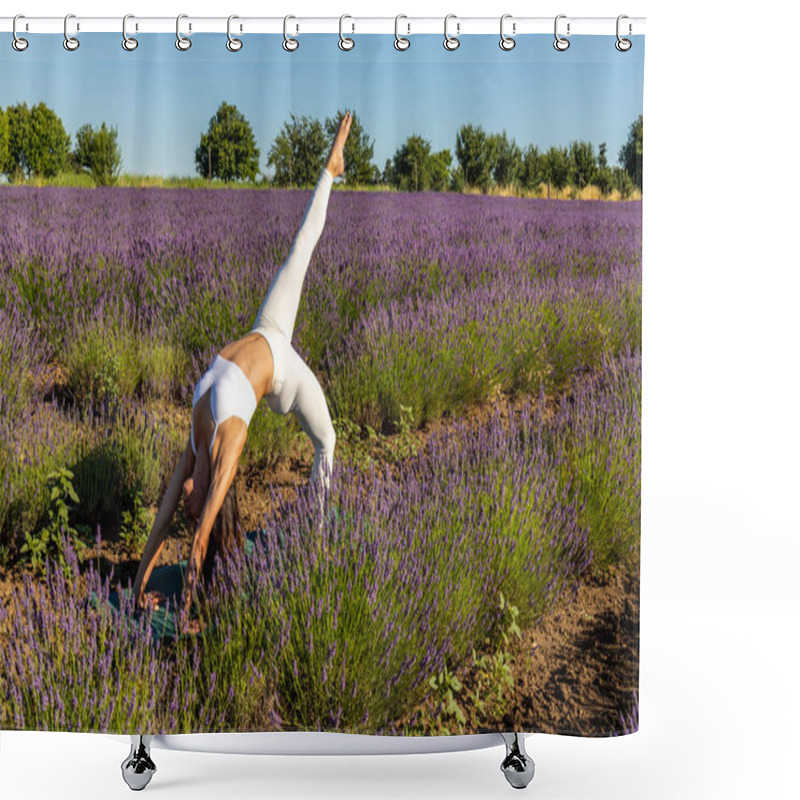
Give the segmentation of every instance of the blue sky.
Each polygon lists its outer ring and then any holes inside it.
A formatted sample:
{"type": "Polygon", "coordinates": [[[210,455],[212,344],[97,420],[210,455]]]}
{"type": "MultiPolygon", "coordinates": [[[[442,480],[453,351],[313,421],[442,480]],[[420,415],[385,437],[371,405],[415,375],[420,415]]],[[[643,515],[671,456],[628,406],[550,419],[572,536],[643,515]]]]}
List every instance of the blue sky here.
{"type": "Polygon", "coordinates": [[[463,123],[480,124],[486,131],[505,131],[524,146],[531,142],[544,149],[576,139],[607,143],[609,159],[613,165],[632,121],[642,112],[644,36],[632,36],[633,46],[626,54],[614,49],[615,36],[574,36],[567,52],[556,52],[551,35],[520,36],[514,51],[501,51],[497,35],[465,35],[457,51],[444,50],[441,35],[413,35],[410,49],[398,53],[389,34],[356,34],[356,46],[347,53],[337,48],[338,34],[304,34],[297,52],[284,52],[279,34],[244,35],[242,51],[232,54],[225,48],[226,34],[194,34],[192,47],[184,53],[175,49],[175,34],[144,34],[135,52],[122,50],[120,33],[84,33],[78,51],[65,51],[62,34],[29,34],[29,49],[19,54],[9,46],[0,47],[0,106],[43,101],[55,110],[72,136],[82,123],[117,125],[125,172],[171,175],[195,175],[194,151],[222,99],[236,105],[250,121],[261,153],[261,169],[268,172],[266,154],[290,112],[324,119],[344,107],[353,109],[374,141],[374,162],[381,168],[409,134],[420,134],[430,141],[434,150],[454,149],[456,132],[463,123]]]}

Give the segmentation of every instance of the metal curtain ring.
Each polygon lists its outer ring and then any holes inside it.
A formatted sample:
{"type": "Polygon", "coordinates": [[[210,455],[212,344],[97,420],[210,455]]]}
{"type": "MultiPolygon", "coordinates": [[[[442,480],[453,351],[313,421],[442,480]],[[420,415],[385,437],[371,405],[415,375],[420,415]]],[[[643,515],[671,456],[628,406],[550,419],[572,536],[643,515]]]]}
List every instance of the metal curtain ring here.
{"type": "Polygon", "coordinates": [[[227,34],[228,40],[226,44],[227,49],[232,52],[237,52],[242,49],[243,44],[242,40],[231,35],[231,20],[240,18],[236,15],[231,15],[228,17],[227,28],[227,34]]]}
{"type": "MultiPolygon", "coordinates": [[[[620,37],[620,21],[623,19],[628,19],[628,15],[621,15],[617,18],[616,29],[616,34],[617,40],[615,44],[616,49],[621,52],[626,52],[631,49],[632,43],[630,39],[620,37]]],[[[629,23],[629,34],[631,31],[631,27],[629,23]]]]}
{"type": "Polygon", "coordinates": [[[189,38],[182,36],[180,29],[180,21],[184,18],[188,18],[188,14],[179,14],[176,19],[176,48],[182,51],[186,51],[190,48],[192,43],[189,38]]]}
{"type": "Polygon", "coordinates": [[[127,36],[126,27],[127,20],[135,16],[131,14],[127,14],[123,17],[122,26],[122,36],[123,36],[121,45],[125,50],[130,52],[135,50],[138,46],[138,40],[135,38],[127,36]]]}
{"type": "Polygon", "coordinates": [[[284,19],[283,32],[284,40],[282,44],[283,47],[286,51],[291,52],[295,51],[299,46],[299,39],[288,36],[287,29],[287,24],[289,19],[297,19],[292,15],[287,15],[284,19]]]}
{"type": "MultiPolygon", "coordinates": [[[[555,17],[554,29],[555,37],[554,46],[556,50],[562,52],[568,49],[570,45],[568,38],[560,37],[558,31],[558,23],[560,19],[564,18],[568,15],[560,14],[555,17]]],[[[570,24],[568,21],[567,26],[567,35],[570,31],[570,24]]]]}
{"type": "MultiPolygon", "coordinates": [[[[455,51],[460,46],[460,42],[458,38],[450,36],[448,33],[448,21],[452,18],[456,18],[457,14],[449,14],[445,16],[444,25],[444,39],[443,46],[449,51],[455,51]]],[[[460,27],[460,23],[457,23],[457,34],[460,27]]]]}
{"type": "MultiPolygon", "coordinates": [[[[403,14],[399,14],[395,19],[395,38],[394,47],[399,51],[404,51],[408,49],[411,43],[409,38],[401,37],[399,34],[398,26],[400,18],[408,18],[403,14]]],[[[410,25],[408,25],[408,30],[410,33],[410,25]]]]}
{"type": "MultiPolygon", "coordinates": [[[[504,34],[504,20],[513,16],[510,14],[503,14],[500,20],[500,38],[499,47],[505,51],[509,51],[513,49],[516,43],[515,39],[504,34]]],[[[512,22],[512,32],[515,33],[516,24],[512,22]]]]}
{"type": "Polygon", "coordinates": [[[74,14],[66,14],[64,21],[64,37],[63,47],[69,51],[73,51],[77,49],[80,43],[77,38],[69,36],[68,31],[68,20],[77,16],[74,14]]]}
{"type": "Polygon", "coordinates": [[[29,42],[24,38],[17,36],[17,20],[21,18],[26,18],[21,13],[14,16],[12,24],[12,33],[13,35],[12,46],[16,51],[21,52],[27,49],[29,42]]]}
{"type": "Polygon", "coordinates": [[[353,39],[348,37],[344,37],[343,32],[343,22],[345,18],[353,19],[349,14],[345,14],[340,17],[339,24],[339,34],[340,38],[338,44],[341,50],[348,51],[353,49],[355,43],[353,39]]]}

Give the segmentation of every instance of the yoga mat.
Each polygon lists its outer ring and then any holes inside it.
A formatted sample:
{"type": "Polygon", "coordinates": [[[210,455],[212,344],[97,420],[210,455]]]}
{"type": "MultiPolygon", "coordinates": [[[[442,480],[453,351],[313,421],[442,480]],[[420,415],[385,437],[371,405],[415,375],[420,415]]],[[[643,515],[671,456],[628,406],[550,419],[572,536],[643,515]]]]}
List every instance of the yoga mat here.
{"type": "MultiPolygon", "coordinates": [[[[187,558],[176,563],[156,567],[152,572],[147,585],[147,591],[159,591],[168,599],[168,608],[163,605],[152,611],[150,622],[153,635],[155,639],[170,638],[178,638],[177,618],[187,565],[187,558]]],[[[244,548],[247,556],[253,552],[258,531],[250,531],[245,534],[244,548]]],[[[117,614],[120,609],[120,598],[118,592],[110,592],[108,606],[117,614]]],[[[140,609],[135,612],[129,623],[133,627],[137,627],[142,616],[150,613],[140,609]]],[[[94,608],[101,608],[102,602],[93,591],[90,595],[90,602],[94,608]]],[[[131,590],[125,589],[121,592],[127,597],[131,595],[131,590]]]]}

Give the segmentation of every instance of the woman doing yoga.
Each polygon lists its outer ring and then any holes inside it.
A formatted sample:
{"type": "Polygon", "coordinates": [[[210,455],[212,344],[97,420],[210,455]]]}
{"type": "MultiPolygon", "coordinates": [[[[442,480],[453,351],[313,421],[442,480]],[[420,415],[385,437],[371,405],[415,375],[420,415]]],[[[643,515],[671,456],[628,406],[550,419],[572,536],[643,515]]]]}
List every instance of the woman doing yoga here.
{"type": "Polygon", "coordinates": [[[210,575],[209,541],[214,530],[213,550],[225,555],[240,539],[234,477],[245,443],[248,424],[262,396],[272,411],[282,414],[293,413],[316,449],[310,479],[322,492],[328,487],[336,439],[325,397],[315,375],[290,345],[305,275],[315,246],[323,230],[330,191],[334,178],[344,173],[344,147],[353,119],[349,112],[342,118],[325,166],[309,200],[302,223],[287,258],[272,281],[250,333],[223,348],[195,387],[190,436],[167,488],[143,552],[133,588],[138,608],[153,608],[167,599],[160,592],[145,592],[150,575],[165,542],[170,521],[182,496],[186,515],[196,523],[183,594],[180,618],[181,629],[197,633],[201,623],[188,617],[194,588],[200,574],[210,575]]]}

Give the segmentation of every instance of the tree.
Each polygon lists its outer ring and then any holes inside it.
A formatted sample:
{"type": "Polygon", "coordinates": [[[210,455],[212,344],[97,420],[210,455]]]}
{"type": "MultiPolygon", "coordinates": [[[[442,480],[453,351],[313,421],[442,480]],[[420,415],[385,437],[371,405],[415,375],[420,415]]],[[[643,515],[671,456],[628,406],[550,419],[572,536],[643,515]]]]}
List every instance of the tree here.
{"type": "Polygon", "coordinates": [[[599,150],[597,162],[597,166],[602,169],[603,168],[608,167],[607,156],[607,146],[605,142],[602,142],[599,146],[599,150]]]}
{"type": "Polygon", "coordinates": [[[70,141],[61,120],[54,111],[41,102],[30,109],[25,102],[6,108],[9,132],[5,171],[12,180],[14,176],[34,176],[53,177],[65,167],[70,141]]]}
{"type": "Polygon", "coordinates": [[[582,189],[586,186],[593,182],[597,170],[596,157],[592,143],[581,141],[572,141],[569,150],[571,162],[571,170],[573,182],[578,189],[582,189]]]}
{"type": "Polygon", "coordinates": [[[530,144],[525,150],[522,156],[522,164],[520,176],[521,183],[526,189],[533,190],[537,190],[539,186],[547,180],[546,157],[541,154],[535,145],[530,144]]]}
{"type": "Polygon", "coordinates": [[[496,139],[486,134],[480,126],[475,127],[471,124],[464,124],[460,129],[457,135],[455,152],[456,158],[462,170],[466,187],[476,186],[485,191],[491,183],[491,173],[496,157],[496,139]]]}
{"type": "MultiPolygon", "coordinates": [[[[396,152],[394,156],[391,171],[391,177],[392,185],[404,191],[425,191],[430,189],[433,181],[430,142],[418,135],[410,135],[396,152]]],[[[442,151],[448,155],[447,151],[442,151]]]]}
{"type": "Polygon", "coordinates": [[[633,191],[634,186],[628,171],[621,167],[617,166],[613,168],[615,189],[616,187],[619,191],[623,199],[628,199],[633,191]]]}
{"type": "Polygon", "coordinates": [[[547,178],[548,184],[560,190],[566,187],[569,182],[571,163],[568,150],[563,147],[558,147],[552,146],[544,157],[545,161],[545,173],[547,178]]]}
{"type": "Polygon", "coordinates": [[[523,158],[521,150],[513,138],[509,139],[505,131],[494,137],[495,158],[493,170],[493,177],[496,183],[501,186],[511,186],[521,183],[521,177],[523,170],[523,158]]]}
{"type": "Polygon", "coordinates": [[[613,170],[606,165],[598,168],[594,179],[594,182],[598,187],[603,197],[608,196],[617,184],[613,170]]]}
{"type": "Polygon", "coordinates": [[[299,117],[290,112],[290,121],[285,123],[270,149],[268,156],[268,164],[275,167],[274,184],[278,186],[291,186],[312,185],[316,183],[324,166],[325,155],[330,144],[320,121],[306,116],[299,117]]]}
{"type": "Polygon", "coordinates": [[[101,126],[95,131],[90,124],[85,124],[76,132],[76,144],[73,154],[75,162],[84,170],[89,172],[97,185],[112,185],[116,182],[122,162],[121,152],[117,140],[117,128],[106,127],[106,123],[102,122],[101,126]]]}
{"type": "MultiPolygon", "coordinates": [[[[356,113],[353,112],[350,132],[344,148],[345,171],[344,176],[346,182],[356,184],[366,184],[375,183],[375,168],[372,162],[374,151],[374,144],[364,130],[356,113]]],[[[339,110],[333,118],[325,118],[325,129],[329,137],[333,139],[337,132],[341,119],[344,115],[344,110],[339,110]]]]}
{"type": "Polygon", "coordinates": [[[236,106],[223,101],[215,114],[210,120],[208,130],[201,135],[200,143],[196,149],[195,158],[196,167],[199,174],[226,181],[239,180],[255,180],[259,171],[260,152],[257,147],[251,125],[236,106]]]}
{"type": "Polygon", "coordinates": [[[431,155],[429,161],[430,176],[431,180],[430,188],[436,191],[446,191],[450,183],[450,174],[452,159],[451,153],[449,149],[445,149],[431,155]]]}
{"type": "Polygon", "coordinates": [[[643,116],[641,113],[631,125],[627,141],[620,150],[618,160],[630,177],[633,183],[641,190],[643,185],[642,176],[643,148],[643,116]]]}
{"type": "Polygon", "coordinates": [[[9,126],[7,113],[0,107],[0,173],[6,173],[7,169],[9,145],[9,126]]]}

